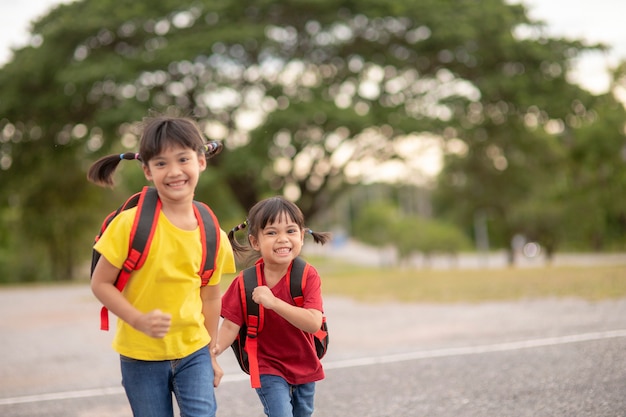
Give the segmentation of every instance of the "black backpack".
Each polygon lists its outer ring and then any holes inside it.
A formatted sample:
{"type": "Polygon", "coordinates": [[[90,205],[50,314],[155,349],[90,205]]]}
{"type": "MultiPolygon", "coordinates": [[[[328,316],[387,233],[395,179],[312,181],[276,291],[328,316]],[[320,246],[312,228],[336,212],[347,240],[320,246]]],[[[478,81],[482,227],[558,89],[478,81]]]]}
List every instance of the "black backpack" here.
{"type": "MultiPolygon", "coordinates": [[[[260,379],[257,355],[257,335],[263,330],[263,311],[257,303],[252,300],[252,292],[261,282],[260,265],[255,265],[242,271],[237,278],[242,296],[245,324],[241,326],[238,336],[231,346],[234,352],[241,369],[251,377],[251,384],[253,388],[260,388],[260,379]]],[[[303,258],[298,257],[294,259],[289,277],[290,292],[295,303],[298,307],[303,305],[303,279],[306,275],[309,265],[303,258]]],[[[328,349],[329,338],[326,318],[324,315],[321,327],[314,335],[315,346],[318,359],[322,359],[328,349]]]]}
{"type": "MultiPolygon", "coordinates": [[[[105,218],[94,243],[98,241],[104,231],[115,217],[123,211],[136,206],[137,210],[134,222],[131,231],[128,255],[114,285],[121,292],[126,284],[132,271],[140,269],[147,257],[158,219],[162,204],[154,187],[145,186],[141,192],[136,193],[130,197],[116,210],[112,212],[105,218]]],[[[202,238],[203,259],[199,275],[201,279],[201,286],[207,285],[214,271],[220,240],[220,228],[217,219],[209,207],[202,202],[194,201],[194,212],[198,221],[202,238]]],[[[101,330],[109,330],[108,309],[103,306],[101,310],[101,330]]],[[[93,248],[92,252],[91,275],[101,255],[101,254],[93,248]]]]}

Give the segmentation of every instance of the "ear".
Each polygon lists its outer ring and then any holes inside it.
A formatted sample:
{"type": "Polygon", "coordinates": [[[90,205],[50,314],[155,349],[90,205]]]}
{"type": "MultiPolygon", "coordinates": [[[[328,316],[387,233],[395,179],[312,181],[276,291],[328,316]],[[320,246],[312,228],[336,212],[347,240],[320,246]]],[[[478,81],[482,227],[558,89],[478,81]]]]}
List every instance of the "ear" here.
{"type": "Polygon", "coordinates": [[[248,238],[250,245],[254,250],[259,251],[259,247],[258,240],[255,236],[251,235],[248,235],[248,238]]]}
{"type": "Polygon", "coordinates": [[[153,181],[153,177],[152,176],[148,165],[144,163],[143,162],[142,166],[144,173],[145,178],[149,181],[153,181]]]}
{"type": "Polygon", "coordinates": [[[199,168],[200,172],[206,171],[207,163],[206,157],[203,153],[198,159],[199,164],[199,168]]]}

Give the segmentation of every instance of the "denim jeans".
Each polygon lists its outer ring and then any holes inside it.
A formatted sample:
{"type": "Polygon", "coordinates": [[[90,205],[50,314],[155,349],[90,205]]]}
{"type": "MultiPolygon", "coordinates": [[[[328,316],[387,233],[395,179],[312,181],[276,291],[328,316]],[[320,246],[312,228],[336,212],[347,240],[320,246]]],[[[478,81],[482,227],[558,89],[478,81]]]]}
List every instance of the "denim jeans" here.
{"type": "Polygon", "coordinates": [[[122,382],[132,410],[135,417],[174,417],[172,397],[173,392],[177,402],[181,417],[214,417],[216,412],[216,403],[213,385],[213,370],[208,347],[204,347],[196,352],[182,359],[162,361],[143,361],[121,356],[121,364],[122,382]]]}
{"type": "Polygon", "coordinates": [[[258,395],[263,405],[266,416],[271,417],[309,417],[313,414],[314,406],[315,384],[314,382],[298,385],[292,385],[288,383],[281,377],[273,375],[260,375],[261,388],[256,389],[258,395]]]}

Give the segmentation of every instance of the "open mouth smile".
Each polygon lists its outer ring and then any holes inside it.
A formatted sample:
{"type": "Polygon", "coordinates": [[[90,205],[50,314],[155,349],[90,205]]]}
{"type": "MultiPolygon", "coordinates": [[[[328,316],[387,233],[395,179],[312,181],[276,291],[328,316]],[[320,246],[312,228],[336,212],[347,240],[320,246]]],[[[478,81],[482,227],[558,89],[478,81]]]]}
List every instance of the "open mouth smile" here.
{"type": "Polygon", "coordinates": [[[180,187],[186,184],[188,182],[185,180],[180,180],[182,181],[171,182],[167,184],[170,187],[177,188],[175,187],[180,187]]]}

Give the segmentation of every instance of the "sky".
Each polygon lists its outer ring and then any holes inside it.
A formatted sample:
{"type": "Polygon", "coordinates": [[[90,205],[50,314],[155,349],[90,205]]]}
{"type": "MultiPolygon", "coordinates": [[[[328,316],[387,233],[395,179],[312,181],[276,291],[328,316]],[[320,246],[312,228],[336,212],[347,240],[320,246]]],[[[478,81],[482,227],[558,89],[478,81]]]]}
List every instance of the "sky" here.
{"type": "MultiPolygon", "coordinates": [[[[624,16],[626,16],[626,0],[596,0],[592,1],[572,0],[521,0],[529,9],[530,18],[546,21],[548,31],[551,35],[582,39],[592,42],[604,42],[612,47],[611,53],[607,55],[597,53],[587,54],[577,63],[573,76],[575,81],[594,93],[601,93],[607,91],[608,83],[607,66],[615,66],[620,59],[626,59],[626,29],[624,29],[624,16]]],[[[31,21],[47,14],[51,7],[61,3],[68,3],[73,0],[0,0],[0,66],[11,58],[10,48],[24,46],[28,41],[28,32],[31,21]]],[[[518,3],[520,0],[508,0],[512,3],[518,3]]]]}

